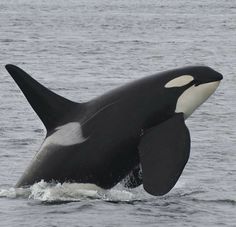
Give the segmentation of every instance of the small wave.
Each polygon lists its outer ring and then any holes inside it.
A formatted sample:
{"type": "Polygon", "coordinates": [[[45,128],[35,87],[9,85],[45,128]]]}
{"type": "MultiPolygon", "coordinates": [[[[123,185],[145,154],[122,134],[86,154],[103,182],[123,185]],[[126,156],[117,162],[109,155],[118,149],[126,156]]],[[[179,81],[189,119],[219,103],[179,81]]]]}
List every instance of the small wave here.
{"type": "Polygon", "coordinates": [[[222,204],[231,205],[235,206],[236,204],[236,200],[230,199],[215,199],[217,200],[210,199],[212,200],[208,199],[210,200],[206,199],[198,199],[194,198],[193,200],[192,198],[192,201],[197,202],[207,203],[211,203],[222,204]]]}
{"type": "MultiPolygon", "coordinates": [[[[72,202],[79,201],[89,199],[98,199],[103,200],[109,202],[132,202],[144,199],[145,196],[141,196],[140,195],[140,190],[129,190],[125,188],[121,185],[119,185],[114,188],[109,190],[105,190],[97,186],[92,184],[64,183],[63,184],[59,183],[48,183],[43,181],[39,181],[41,182],[36,183],[30,187],[26,188],[18,188],[0,189],[0,197],[13,198],[23,198],[35,200],[49,203],[72,202]]],[[[142,195],[146,192],[141,192],[142,195]]]]}

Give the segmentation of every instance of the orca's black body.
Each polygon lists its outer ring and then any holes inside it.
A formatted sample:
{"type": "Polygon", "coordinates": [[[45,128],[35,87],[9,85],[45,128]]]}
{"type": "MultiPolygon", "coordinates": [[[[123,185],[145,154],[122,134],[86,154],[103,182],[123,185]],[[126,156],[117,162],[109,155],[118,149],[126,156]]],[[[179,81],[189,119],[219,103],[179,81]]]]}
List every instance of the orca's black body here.
{"type": "Polygon", "coordinates": [[[75,103],[57,95],[41,85],[18,67],[7,64],[6,68],[18,85],[44,124],[47,130],[47,135],[43,144],[26,171],[17,184],[16,187],[30,185],[41,180],[64,182],[92,183],[106,189],[111,188],[126,177],[126,186],[135,187],[143,183],[146,191],[154,195],[162,195],[168,192],[176,183],[188,159],[190,150],[190,136],[184,121],[193,111],[213,93],[223,76],[208,67],[199,66],[182,68],[164,72],[138,80],[116,89],[86,103],[75,103]]]}

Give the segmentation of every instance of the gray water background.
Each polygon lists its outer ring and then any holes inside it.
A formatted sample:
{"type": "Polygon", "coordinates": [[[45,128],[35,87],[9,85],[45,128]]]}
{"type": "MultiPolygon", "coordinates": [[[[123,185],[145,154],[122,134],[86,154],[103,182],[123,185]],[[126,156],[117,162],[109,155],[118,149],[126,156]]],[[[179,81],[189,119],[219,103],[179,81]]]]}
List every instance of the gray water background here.
{"type": "Polygon", "coordinates": [[[236,107],[236,2],[232,0],[167,1],[119,0],[82,0],[34,1],[0,0],[0,169],[0,226],[207,226],[236,226],[236,121],[235,117],[236,107]],[[79,196],[75,193],[79,186],[68,185],[56,186],[37,184],[28,191],[12,189],[14,185],[38,149],[45,136],[44,127],[4,68],[6,63],[13,63],[23,68],[39,81],[54,91],[74,101],[86,101],[122,84],[163,70],[190,65],[202,64],[210,66],[224,75],[224,79],[215,94],[186,121],[191,133],[192,146],[190,159],[176,187],[164,197],[151,197],[141,188],[129,191],[119,186],[103,195],[89,196],[85,193],[79,196]],[[77,201],[63,204],[62,196],[65,201],[77,201]]]}

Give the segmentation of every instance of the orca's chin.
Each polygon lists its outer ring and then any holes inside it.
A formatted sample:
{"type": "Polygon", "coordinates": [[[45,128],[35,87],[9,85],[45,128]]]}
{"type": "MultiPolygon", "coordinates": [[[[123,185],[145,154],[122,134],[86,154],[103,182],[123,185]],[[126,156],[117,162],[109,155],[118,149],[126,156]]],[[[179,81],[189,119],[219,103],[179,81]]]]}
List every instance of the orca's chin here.
{"type": "Polygon", "coordinates": [[[181,94],[181,95],[178,99],[176,106],[175,112],[178,113],[184,113],[184,118],[187,119],[194,111],[197,107],[198,107],[210,97],[215,91],[219,85],[220,84],[220,80],[217,80],[217,81],[200,84],[191,86],[181,94]]]}

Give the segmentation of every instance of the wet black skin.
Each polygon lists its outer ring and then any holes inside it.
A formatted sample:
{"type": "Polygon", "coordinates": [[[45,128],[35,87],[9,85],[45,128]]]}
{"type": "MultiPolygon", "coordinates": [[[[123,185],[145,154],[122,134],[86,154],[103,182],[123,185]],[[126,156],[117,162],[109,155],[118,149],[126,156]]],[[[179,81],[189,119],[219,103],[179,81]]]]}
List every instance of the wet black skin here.
{"type": "MultiPolygon", "coordinates": [[[[20,84],[18,77],[14,74],[23,74],[23,71],[9,64],[6,68],[20,87],[28,100],[36,111],[39,115],[47,129],[47,136],[49,136],[54,132],[56,127],[63,125],[70,122],[79,122],[82,127],[83,137],[87,139],[82,143],[70,146],[65,146],[51,145],[47,147],[38,154],[38,161],[33,161],[17,184],[16,187],[30,185],[42,179],[46,181],[93,183],[105,189],[111,188],[127,176],[140,163],[139,158],[138,147],[143,134],[149,129],[171,118],[175,113],[176,104],[179,97],[183,92],[194,84],[195,85],[221,80],[223,76],[209,67],[187,67],[164,72],[135,81],[111,91],[89,102],[81,104],[73,103],[68,104],[68,108],[61,108],[62,113],[59,118],[55,117],[55,121],[47,119],[46,110],[40,110],[46,105],[42,102],[42,106],[36,107],[32,103],[39,102],[40,97],[37,93],[43,92],[43,88],[38,91],[34,97],[27,93],[28,87],[33,86],[37,90],[37,85],[34,81],[26,85],[24,83],[20,84]],[[165,88],[165,84],[171,80],[182,75],[190,75],[194,77],[193,81],[183,87],[165,88]]],[[[49,109],[59,108],[57,100],[49,109]]],[[[54,97],[48,99],[53,103],[54,97]]],[[[63,102],[67,103],[67,99],[63,102]]]]}

